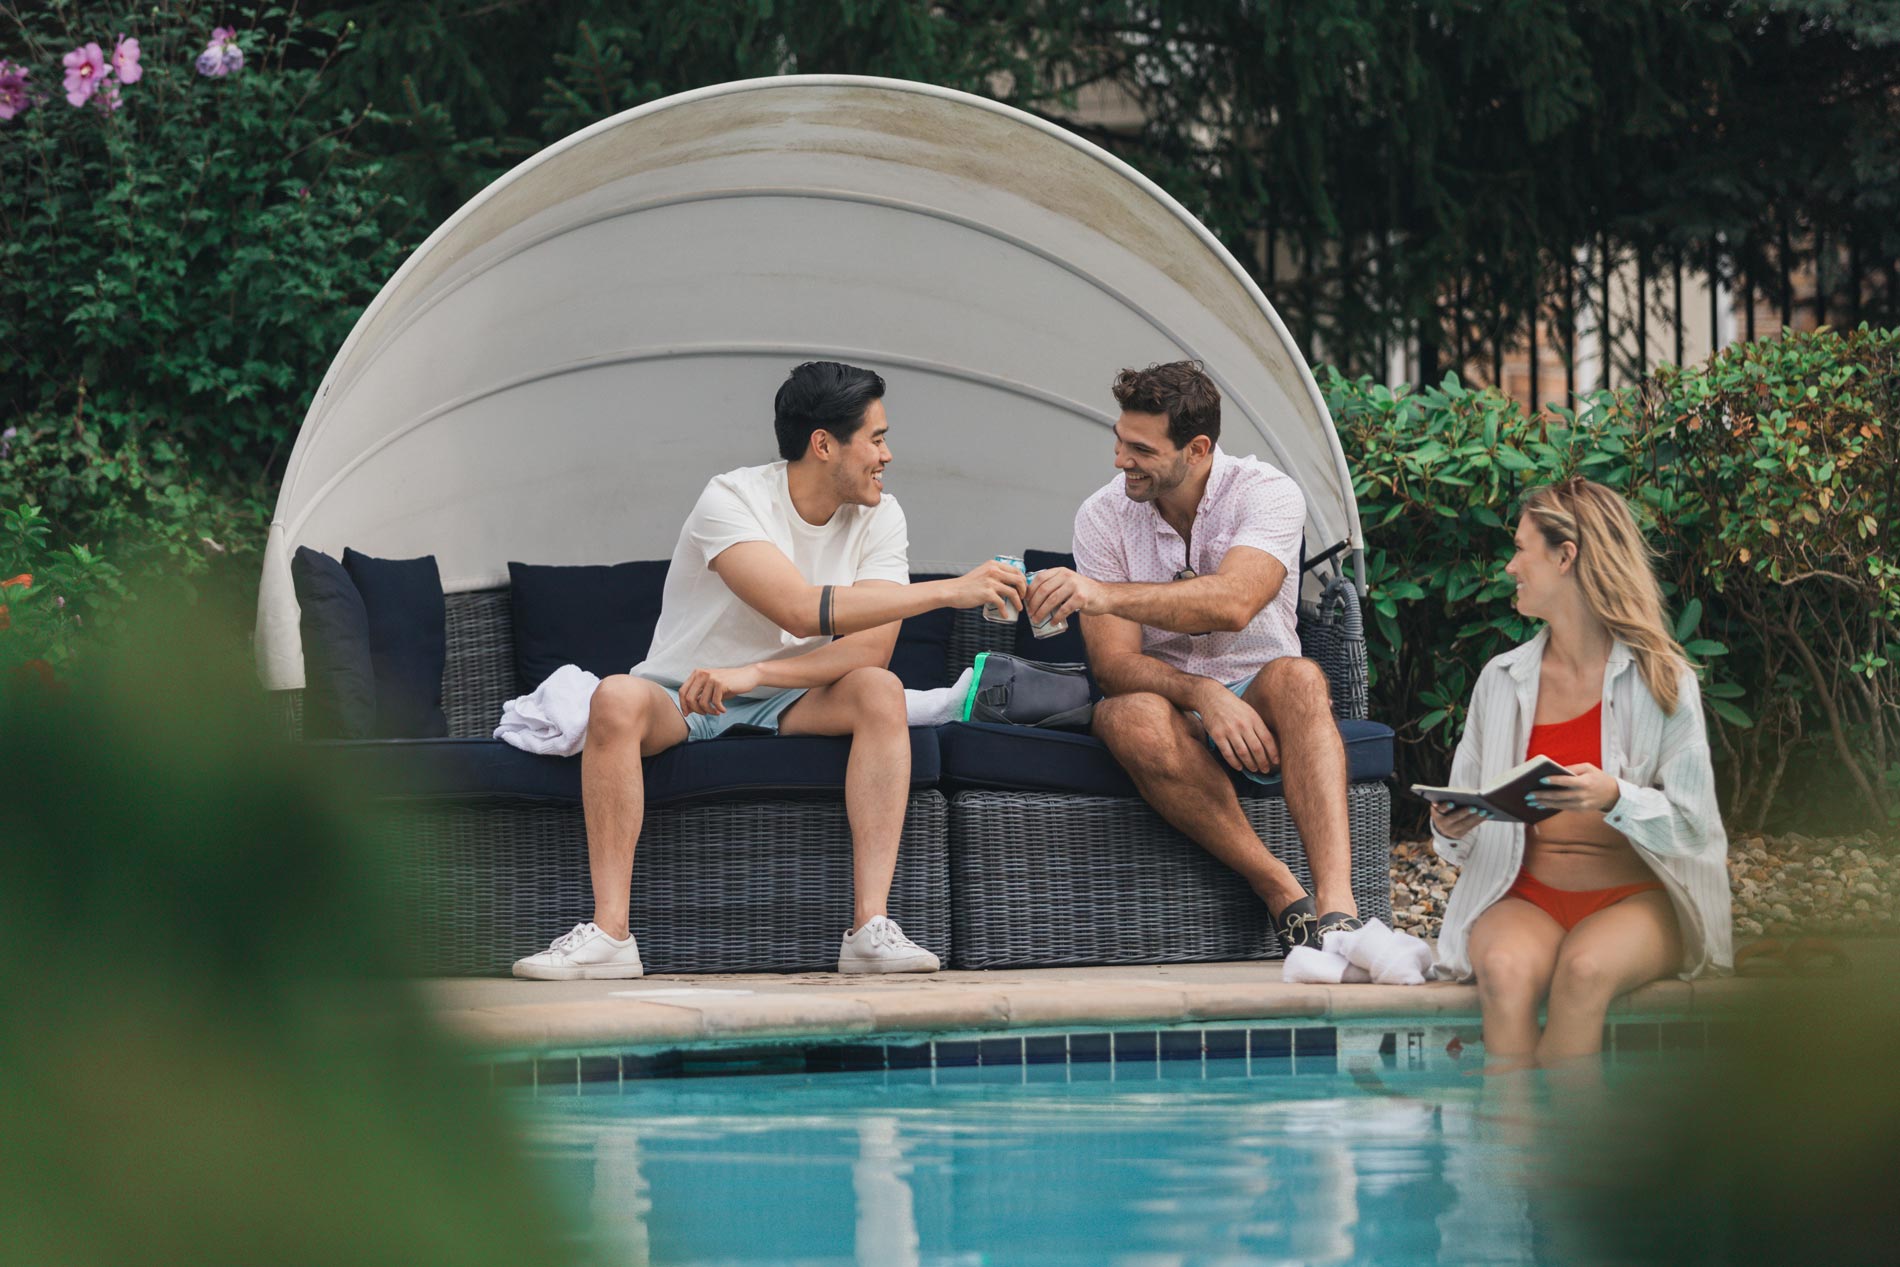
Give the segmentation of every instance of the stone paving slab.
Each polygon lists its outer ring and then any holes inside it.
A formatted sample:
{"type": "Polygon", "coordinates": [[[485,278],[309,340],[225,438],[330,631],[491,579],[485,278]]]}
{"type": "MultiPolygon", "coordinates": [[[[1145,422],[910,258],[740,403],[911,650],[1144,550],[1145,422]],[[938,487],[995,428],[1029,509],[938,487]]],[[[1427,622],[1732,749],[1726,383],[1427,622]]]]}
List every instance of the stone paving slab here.
{"type": "MultiPolygon", "coordinates": [[[[430,1006],[442,1023],[481,1050],[504,1051],[896,1035],[1253,1020],[1319,1021],[1330,1018],[1477,1018],[1476,988],[1447,982],[1411,987],[1286,985],[1278,962],[1086,967],[1007,971],[948,971],[927,976],[849,977],[834,975],[656,975],[632,981],[538,982],[503,979],[438,979],[423,983],[430,1006]]],[[[1657,982],[1618,1001],[1612,1016],[1704,1017],[1801,983],[1731,979],[1657,982]]],[[[1858,973],[1886,979],[1900,964],[1900,940],[1843,941],[1858,973]]]]}

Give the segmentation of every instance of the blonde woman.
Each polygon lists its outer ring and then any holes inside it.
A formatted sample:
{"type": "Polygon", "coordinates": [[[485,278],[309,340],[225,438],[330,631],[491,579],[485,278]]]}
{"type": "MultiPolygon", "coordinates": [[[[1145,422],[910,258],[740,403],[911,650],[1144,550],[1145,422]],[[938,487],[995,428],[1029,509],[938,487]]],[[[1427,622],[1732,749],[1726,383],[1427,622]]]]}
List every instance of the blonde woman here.
{"type": "Polygon", "coordinates": [[[1658,978],[1729,970],[1732,960],[1726,837],[1719,816],[1696,675],[1666,626],[1651,557],[1627,504],[1611,490],[1579,477],[1534,491],[1525,501],[1507,574],[1516,582],[1516,609],[1546,623],[1534,639],[1490,661],[1477,683],[1449,782],[1481,787],[1534,754],[1547,755],[1572,772],[1549,779],[1537,801],[1559,812],[1531,826],[1489,820],[1484,812],[1432,806],[1436,851],[1462,869],[1446,910],[1439,946],[1438,975],[1477,980],[1487,1058],[1548,1064],[1599,1052],[1605,1014],[1614,998],[1658,978]],[[1548,1019],[1540,1032],[1538,1007],[1548,999],[1548,1019]]]}

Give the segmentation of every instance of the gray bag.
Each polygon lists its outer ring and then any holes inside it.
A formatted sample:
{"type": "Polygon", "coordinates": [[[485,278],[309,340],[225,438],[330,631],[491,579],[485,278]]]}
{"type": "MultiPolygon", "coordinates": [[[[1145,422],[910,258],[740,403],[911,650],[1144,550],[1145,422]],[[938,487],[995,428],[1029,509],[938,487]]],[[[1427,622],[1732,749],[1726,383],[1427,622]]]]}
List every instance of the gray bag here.
{"type": "Polygon", "coordinates": [[[976,657],[961,717],[962,721],[993,722],[1045,728],[1088,728],[1093,712],[1086,665],[1078,663],[1041,663],[998,652],[983,652],[976,657]]]}

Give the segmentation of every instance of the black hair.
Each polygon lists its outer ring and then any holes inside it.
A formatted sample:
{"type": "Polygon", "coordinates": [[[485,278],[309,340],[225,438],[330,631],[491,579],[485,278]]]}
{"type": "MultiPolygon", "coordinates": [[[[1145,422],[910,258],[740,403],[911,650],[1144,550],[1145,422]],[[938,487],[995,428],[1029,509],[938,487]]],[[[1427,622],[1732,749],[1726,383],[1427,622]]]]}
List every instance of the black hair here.
{"type": "Polygon", "coordinates": [[[841,443],[848,443],[863,424],[869,404],[883,396],[886,382],[873,371],[833,361],[811,361],[797,366],[779,389],[775,399],[775,431],[780,455],[788,461],[797,461],[807,454],[813,431],[824,430],[841,443]]]}
{"type": "Polygon", "coordinates": [[[1221,394],[1199,361],[1190,360],[1154,365],[1144,370],[1124,369],[1119,373],[1111,390],[1124,411],[1148,414],[1165,414],[1169,421],[1169,438],[1177,449],[1185,447],[1198,434],[1219,441],[1221,394]]]}

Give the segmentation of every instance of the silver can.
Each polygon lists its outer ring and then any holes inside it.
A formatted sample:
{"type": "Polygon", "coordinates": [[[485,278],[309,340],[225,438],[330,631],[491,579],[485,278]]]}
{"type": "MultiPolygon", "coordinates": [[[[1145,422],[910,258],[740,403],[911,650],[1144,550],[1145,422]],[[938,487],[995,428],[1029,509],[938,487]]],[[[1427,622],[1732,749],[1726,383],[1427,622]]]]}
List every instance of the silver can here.
{"type": "MultiPolygon", "coordinates": [[[[1032,621],[1032,636],[1037,639],[1049,638],[1066,632],[1069,627],[1069,620],[1065,617],[1058,620],[1038,623],[1032,621]]],[[[1027,580],[1032,587],[1041,572],[1027,574],[1027,580]]]]}
{"type": "MultiPolygon", "coordinates": [[[[1017,621],[1019,613],[1013,605],[1006,603],[997,604],[993,603],[985,605],[982,611],[983,618],[993,623],[1004,624],[1013,624],[1017,621]]],[[[1021,572],[1026,572],[1025,564],[1021,556],[999,555],[992,556],[993,561],[1012,567],[1021,572]]]]}

